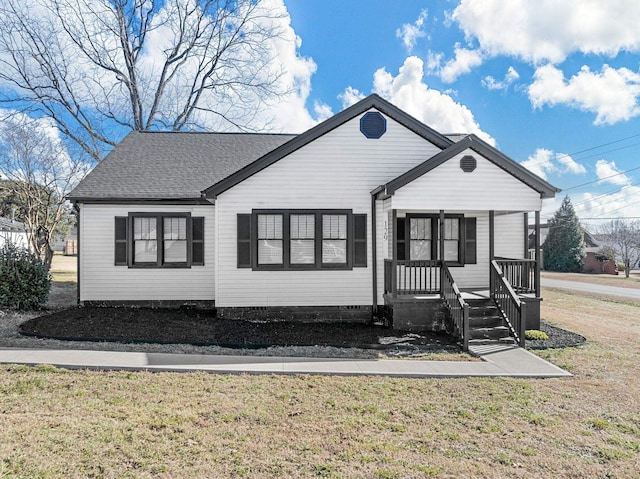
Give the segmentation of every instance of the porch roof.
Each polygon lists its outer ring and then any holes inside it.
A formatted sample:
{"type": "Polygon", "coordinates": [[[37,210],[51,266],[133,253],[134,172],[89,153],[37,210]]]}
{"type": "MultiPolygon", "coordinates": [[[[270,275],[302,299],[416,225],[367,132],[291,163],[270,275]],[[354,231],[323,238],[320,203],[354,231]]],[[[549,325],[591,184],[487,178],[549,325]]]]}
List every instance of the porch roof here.
{"type": "Polygon", "coordinates": [[[539,193],[541,198],[553,198],[560,190],[516,162],[479,138],[475,134],[471,134],[396,178],[374,189],[371,194],[378,199],[382,199],[390,197],[399,189],[417,179],[467,149],[471,149],[528,186],[539,193]]]}

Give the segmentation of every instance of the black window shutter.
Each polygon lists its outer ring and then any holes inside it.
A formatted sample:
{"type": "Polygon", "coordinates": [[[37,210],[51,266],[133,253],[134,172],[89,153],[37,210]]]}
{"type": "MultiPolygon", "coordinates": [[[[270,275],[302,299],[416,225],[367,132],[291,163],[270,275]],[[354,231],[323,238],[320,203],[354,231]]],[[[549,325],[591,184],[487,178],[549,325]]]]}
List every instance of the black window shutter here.
{"type": "Polygon", "coordinates": [[[114,262],[115,266],[128,266],[127,251],[127,233],[128,217],[115,217],[115,239],[114,262]]]}
{"type": "Polygon", "coordinates": [[[251,224],[252,214],[237,214],[237,268],[252,268],[251,253],[251,224]]]}
{"type": "Polygon", "coordinates": [[[465,230],[464,249],[464,264],[477,264],[477,245],[476,222],[476,217],[469,217],[464,219],[465,230]]]}
{"type": "Polygon", "coordinates": [[[397,250],[397,260],[405,260],[407,256],[406,251],[406,243],[405,236],[406,238],[405,222],[405,218],[397,218],[395,228],[396,226],[397,250]]]}
{"type": "Polygon", "coordinates": [[[354,252],[353,267],[367,267],[367,214],[354,214],[353,217],[354,226],[353,249],[354,252]]]}
{"type": "Polygon", "coordinates": [[[191,263],[193,265],[200,266],[204,265],[204,217],[191,217],[192,229],[192,243],[191,256],[192,254],[191,263]]]}

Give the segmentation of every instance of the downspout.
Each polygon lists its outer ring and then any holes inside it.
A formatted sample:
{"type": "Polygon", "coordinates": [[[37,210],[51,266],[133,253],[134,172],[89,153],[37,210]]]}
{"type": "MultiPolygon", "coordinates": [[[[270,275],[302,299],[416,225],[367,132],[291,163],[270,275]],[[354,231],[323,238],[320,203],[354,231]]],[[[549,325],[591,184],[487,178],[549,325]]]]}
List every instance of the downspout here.
{"type": "Polygon", "coordinates": [[[80,271],[81,243],[81,232],[80,207],[78,203],[74,202],[73,207],[76,212],[77,216],[77,236],[76,240],[77,244],[76,246],[77,270],[77,304],[80,305],[81,291],[80,271]]]}
{"type": "Polygon", "coordinates": [[[377,248],[376,205],[375,195],[371,194],[371,218],[372,226],[371,224],[372,238],[371,244],[372,250],[372,272],[373,298],[372,319],[376,317],[378,313],[377,300],[377,248]]]}

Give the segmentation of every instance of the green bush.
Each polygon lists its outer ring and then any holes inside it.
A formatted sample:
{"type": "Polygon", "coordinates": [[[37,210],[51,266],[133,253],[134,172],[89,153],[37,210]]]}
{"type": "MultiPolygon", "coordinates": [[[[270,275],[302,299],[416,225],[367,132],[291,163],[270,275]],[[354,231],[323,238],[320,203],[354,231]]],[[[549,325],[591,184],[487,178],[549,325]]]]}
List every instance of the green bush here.
{"type": "Polygon", "coordinates": [[[26,310],[39,308],[47,302],[51,283],[51,277],[45,265],[40,258],[29,251],[8,243],[0,249],[0,308],[8,308],[26,310]]]}
{"type": "Polygon", "coordinates": [[[539,330],[526,330],[525,333],[525,339],[530,340],[545,340],[549,339],[548,335],[544,332],[539,330]]]}

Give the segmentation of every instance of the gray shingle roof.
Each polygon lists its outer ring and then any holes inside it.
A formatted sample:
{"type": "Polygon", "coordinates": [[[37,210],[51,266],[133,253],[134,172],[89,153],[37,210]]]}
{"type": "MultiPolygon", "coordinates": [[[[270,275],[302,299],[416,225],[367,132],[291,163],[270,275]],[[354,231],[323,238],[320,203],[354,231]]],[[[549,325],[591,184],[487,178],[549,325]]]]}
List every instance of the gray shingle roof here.
{"type": "Polygon", "coordinates": [[[202,191],[295,137],[297,135],[235,133],[150,132],[132,132],[86,176],[68,196],[69,200],[98,199],[200,199],[202,191]]]}
{"type": "Polygon", "coordinates": [[[0,217],[0,231],[17,232],[25,232],[26,230],[25,225],[22,223],[17,221],[2,217],[0,217]]]}

